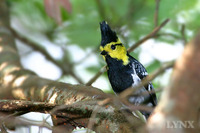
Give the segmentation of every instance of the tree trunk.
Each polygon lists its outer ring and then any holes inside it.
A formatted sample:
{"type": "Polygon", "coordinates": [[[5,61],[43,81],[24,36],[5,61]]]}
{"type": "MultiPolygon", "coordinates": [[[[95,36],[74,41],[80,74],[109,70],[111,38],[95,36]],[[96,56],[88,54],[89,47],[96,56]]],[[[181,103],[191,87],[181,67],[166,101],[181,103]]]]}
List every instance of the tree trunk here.
{"type": "Polygon", "coordinates": [[[147,131],[150,133],[187,133],[199,133],[200,129],[200,92],[200,35],[199,33],[192,42],[187,45],[181,57],[177,61],[175,65],[172,77],[170,86],[164,90],[161,100],[155,110],[153,114],[149,120],[147,126],[147,131]]]}

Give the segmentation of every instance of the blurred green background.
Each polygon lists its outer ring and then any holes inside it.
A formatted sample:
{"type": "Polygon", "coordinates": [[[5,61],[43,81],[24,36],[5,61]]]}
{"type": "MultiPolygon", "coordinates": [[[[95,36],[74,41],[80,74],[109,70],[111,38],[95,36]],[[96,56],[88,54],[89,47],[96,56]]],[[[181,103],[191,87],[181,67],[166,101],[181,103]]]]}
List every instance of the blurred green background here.
{"type": "MultiPolygon", "coordinates": [[[[19,38],[16,39],[18,50],[20,54],[22,63],[25,68],[32,70],[42,77],[74,84],[78,84],[77,76],[84,83],[86,83],[106,64],[100,56],[98,48],[100,43],[100,34],[99,23],[104,20],[115,30],[127,48],[131,46],[143,37],[149,34],[155,27],[154,17],[156,4],[156,0],[69,0],[13,0],[8,0],[11,16],[11,22],[12,26],[19,35],[33,43],[33,45],[19,38]],[[60,64],[60,67],[50,60],[46,59],[44,53],[40,50],[42,49],[48,53],[54,60],[60,64]],[[61,66],[69,68],[69,73],[63,73],[61,66]],[[72,70],[76,77],[71,72],[72,70]]],[[[199,29],[200,23],[200,1],[196,0],[160,0],[158,15],[158,25],[162,23],[165,19],[169,18],[170,22],[164,27],[161,30],[156,37],[150,39],[131,53],[136,58],[141,61],[147,69],[148,72],[151,73],[158,68],[165,62],[173,60],[179,57],[186,43],[192,39],[199,29]]],[[[171,70],[167,70],[165,73],[156,78],[153,82],[155,88],[165,88],[169,82],[171,70]]],[[[106,73],[105,73],[92,85],[99,88],[107,92],[112,92],[106,73]]]]}

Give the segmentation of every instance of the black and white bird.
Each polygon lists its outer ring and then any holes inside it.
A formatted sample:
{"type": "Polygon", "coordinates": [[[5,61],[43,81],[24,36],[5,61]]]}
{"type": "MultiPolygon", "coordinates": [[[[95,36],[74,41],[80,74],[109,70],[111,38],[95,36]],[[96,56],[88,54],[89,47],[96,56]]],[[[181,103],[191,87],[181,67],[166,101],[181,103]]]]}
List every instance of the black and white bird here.
{"type": "MultiPolygon", "coordinates": [[[[110,83],[114,92],[117,94],[121,93],[121,92],[130,87],[134,87],[138,86],[141,82],[141,80],[145,78],[148,74],[146,70],[142,64],[128,53],[125,47],[117,36],[115,32],[111,30],[111,29],[108,24],[104,21],[100,23],[101,33],[101,43],[100,48],[101,54],[106,62],[107,64],[108,70],[107,72],[110,83]]],[[[130,102],[135,104],[136,105],[145,105],[153,107],[157,105],[157,99],[155,93],[151,93],[154,91],[153,85],[149,82],[148,84],[138,89],[129,99],[130,102]],[[144,95],[145,91],[148,94],[144,95]]],[[[149,117],[150,113],[146,112],[142,112],[143,116],[144,114],[147,119],[149,117]]]]}

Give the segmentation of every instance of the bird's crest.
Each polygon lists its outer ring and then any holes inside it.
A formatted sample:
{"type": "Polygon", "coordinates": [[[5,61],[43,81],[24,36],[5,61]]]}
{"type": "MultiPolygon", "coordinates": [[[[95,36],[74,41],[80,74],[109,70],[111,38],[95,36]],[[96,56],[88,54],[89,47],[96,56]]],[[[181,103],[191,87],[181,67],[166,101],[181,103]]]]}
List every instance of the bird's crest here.
{"type": "Polygon", "coordinates": [[[107,44],[111,42],[117,42],[118,38],[115,32],[111,30],[111,29],[108,24],[104,21],[103,20],[100,24],[101,32],[101,39],[102,37],[101,42],[101,46],[103,46],[103,47],[107,44]]]}

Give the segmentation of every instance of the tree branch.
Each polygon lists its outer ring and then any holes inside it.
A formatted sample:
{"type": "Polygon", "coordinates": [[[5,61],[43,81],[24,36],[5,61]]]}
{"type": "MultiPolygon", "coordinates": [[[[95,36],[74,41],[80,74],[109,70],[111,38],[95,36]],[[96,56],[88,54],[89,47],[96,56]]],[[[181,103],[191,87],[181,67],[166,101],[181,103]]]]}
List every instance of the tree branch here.
{"type": "Polygon", "coordinates": [[[101,19],[105,20],[106,18],[105,12],[103,8],[103,5],[101,0],[95,0],[96,2],[96,3],[100,17],[101,17],[101,19]]]}
{"type": "Polygon", "coordinates": [[[176,61],[173,72],[170,86],[164,90],[163,94],[160,101],[153,114],[148,121],[148,124],[144,132],[151,133],[159,133],[157,132],[167,133],[171,132],[198,133],[200,130],[199,123],[200,95],[200,88],[199,90],[200,82],[200,72],[199,68],[200,64],[200,32],[191,43],[187,44],[181,57],[176,61]],[[177,128],[171,123],[179,123],[184,123],[184,126],[179,124],[177,125],[181,128],[177,128]],[[188,124],[190,121],[190,125],[188,124]],[[170,124],[170,129],[169,127],[170,124]]]}
{"type": "Polygon", "coordinates": [[[11,28],[10,30],[12,33],[14,37],[15,37],[26,44],[27,45],[34,49],[34,50],[38,51],[44,55],[47,59],[56,65],[62,70],[63,74],[68,74],[70,75],[81,84],[83,84],[83,81],[74,73],[72,64],[70,64],[68,60],[62,61],[65,62],[63,66],[63,63],[56,60],[46,51],[46,49],[41,46],[38,45],[24,37],[23,37],[17,33],[14,29],[11,28]]]}
{"type": "Polygon", "coordinates": [[[188,43],[187,42],[187,40],[185,36],[185,26],[186,25],[182,24],[181,29],[182,41],[183,39],[184,44],[188,43]]]}
{"type": "Polygon", "coordinates": [[[149,39],[154,37],[160,30],[160,29],[166,25],[169,21],[169,19],[167,19],[160,24],[162,25],[157,26],[153,31],[143,38],[137,42],[133,45],[127,50],[129,53],[136,49],[136,48],[149,39]]]}
{"type": "Polygon", "coordinates": [[[98,72],[99,73],[94,74],[96,75],[90,79],[86,84],[86,86],[91,86],[93,82],[94,83],[104,72],[108,71],[106,69],[107,66],[105,64],[105,66],[101,68],[98,72]]]}
{"type": "Polygon", "coordinates": [[[15,127],[23,126],[27,127],[28,126],[35,126],[44,127],[49,129],[52,130],[52,126],[46,121],[42,120],[44,121],[37,121],[31,120],[21,117],[16,117],[14,116],[19,116],[18,112],[14,113],[10,115],[8,115],[4,112],[0,112],[0,123],[5,124],[5,125],[8,129],[13,130],[15,129],[15,127]]]}
{"type": "Polygon", "coordinates": [[[159,14],[158,16],[159,12],[159,8],[160,0],[155,0],[156,5],[155,9],[154,20],[155,27],[159,26],[158,25],[158,20],[159,14]]]}
{"type": "Polygon", "coordinates": [[[28,101],[20,100],[0,100],[0,111],[3,112],[9,112],[24,111],[29,111],[29,112],[33,111],[37,112],[36,111],[40,112],[47,111],[53,109],[56,105],[55,103],[51,103],[39,102],[28,101]]]}

